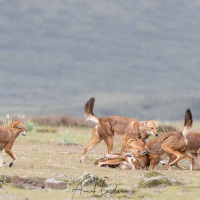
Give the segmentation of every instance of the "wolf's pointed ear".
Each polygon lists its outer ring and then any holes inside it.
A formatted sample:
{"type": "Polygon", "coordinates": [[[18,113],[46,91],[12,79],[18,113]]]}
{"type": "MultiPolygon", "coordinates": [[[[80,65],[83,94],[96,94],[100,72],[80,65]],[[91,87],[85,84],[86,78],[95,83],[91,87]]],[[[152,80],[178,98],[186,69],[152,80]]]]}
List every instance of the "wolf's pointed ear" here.
{"type": "Polygon", "coordinates": [[[20,129],[22,128],[22,124],[20,123],[17,124],[13,127],[20,129]]]}
{"type": "Polygon", "coordinates": [[[140,121],[139,123],[139,127],[140,131],[145,131],[146,130],[147,122],[145,121],[140,121]]]}

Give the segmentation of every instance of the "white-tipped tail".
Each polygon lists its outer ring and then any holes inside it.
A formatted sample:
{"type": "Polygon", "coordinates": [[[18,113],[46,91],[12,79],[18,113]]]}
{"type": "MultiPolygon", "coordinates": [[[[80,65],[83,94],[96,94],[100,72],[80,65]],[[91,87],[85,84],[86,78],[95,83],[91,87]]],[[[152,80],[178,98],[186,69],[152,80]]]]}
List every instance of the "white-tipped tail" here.
{"type": "Polygon", "coordinates": [[[93,122],[98,124],[99,120],[99,118],[95,116],[93,112],[93,108],[95,100],[95,98],[93,97],[91,98],[86,102],[85,107],[85,120],[88,121],[93,121],[93,122]]]}

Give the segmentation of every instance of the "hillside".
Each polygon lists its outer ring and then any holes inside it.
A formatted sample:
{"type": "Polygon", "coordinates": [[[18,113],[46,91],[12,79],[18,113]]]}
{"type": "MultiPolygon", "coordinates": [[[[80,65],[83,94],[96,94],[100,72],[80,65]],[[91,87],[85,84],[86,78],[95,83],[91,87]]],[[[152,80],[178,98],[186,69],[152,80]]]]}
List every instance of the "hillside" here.
{"type": "Polygon", "coordinates": [[[0,4],[0,72],[1,110],[0,115],[3,116],[8,113],[12,115],[22,114],[29,115],[50,115],[65,114],[82,118],[85,102],[92,96],[96,96],[96,101],[94,111],[97,116],[112,115],[123,115],[145,119],[151,118],[165,120],[183,120],[185,111],[189,107],[192,111],[195,119],[200,119],[199,67],[200,37],[200,5],[199,1],[177,0],[173,1],[143,0],[112,0],[108,1],[104,0],[84,1],[41,0],[29,1],[25,0],[11,1],[2,0],[0,4]]]}

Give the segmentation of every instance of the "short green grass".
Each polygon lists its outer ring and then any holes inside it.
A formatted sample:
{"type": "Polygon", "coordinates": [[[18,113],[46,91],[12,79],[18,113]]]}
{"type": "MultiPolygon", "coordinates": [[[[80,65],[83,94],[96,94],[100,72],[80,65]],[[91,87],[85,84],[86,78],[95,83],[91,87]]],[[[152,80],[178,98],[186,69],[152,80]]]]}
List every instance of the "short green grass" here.
{"type": "MultiPolygon", "coordinates": [[[[165,187],[167,188],[160,187],[148,189],[142,189],[136,188],[138,183],[140,175],[146,171],[137,171],[114,169],[103,167],[101,168],[94,165],[95,160],[104,156],[106,152],[106,146],[103,141],[89,151],[83,163],[79,162],[83,150],[91,138],[92,134],[92,128],[85,128],[59,127],[55,133],[31,132],[24,137],[20,135],[17,139],[12,149],[18,158],[18,160],[11,169],[6,165],[12,160],[7,154],[3,153],[3,158],[5,163],[4,168],[0,168],[0,173],[12,176],[17,175],[22,177],[26,176],[29,177],[50,178],[65,175],[69,176],[71,180],[79,178],[83,173],[88,172],[106,180],[109,185],[126,185],[135,188],[135,192],[130,195],[123,194],[113,195],[111,197],[114,199],[118,198],[145,199],[160,199],[164,200],[173,199],[179,199],[184,198],[185,200],[198,199],[199,197],[200,181],[200,171],[179,170],[173,166],[169,171],[164,170],[163,166],[157,166],[156,171],[157,171],[171,178],[175,178],[179,181],[184,183],[184,186],[165,187]],[[66,135],[67,140],[63,140],[63,135],[66,135]]],[[[72,199],[72,190],[77,186],[73,185],[64,190],[48,190],[36,189],[29,190],[16,188],[10,184],[2,186],[4,187],[0,191],[0,199],[15,199],[19,200],[24,199],[52,199],[60,200],[67,199],[72,199]]],[[[110,196],[106,196],[97,197],[97,194],[85,193],[75,193],[73,200],[74,199],[97,199],[106,199],[110,196]]],[[[119,151],[120,140],[116,138],[114,146],[115,151],[119,151]]]]}

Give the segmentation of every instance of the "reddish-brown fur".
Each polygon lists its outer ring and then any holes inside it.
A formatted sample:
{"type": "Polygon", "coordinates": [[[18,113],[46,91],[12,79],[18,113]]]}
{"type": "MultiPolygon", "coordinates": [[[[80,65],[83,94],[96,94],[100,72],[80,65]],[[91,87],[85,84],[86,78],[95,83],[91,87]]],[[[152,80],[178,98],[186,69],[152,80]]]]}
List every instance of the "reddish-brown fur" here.
{"type": "MultiPolygon", "coordinates": [[[[16,157],[12,151],[11,150],[12,147],[15,141],[15,140],[19,135],[22,131],[23,132],[25,136],[26,131],[27,132],[23,124],[24,123],[18,122],[13,122],[12,124],[6,127],[0,127],[0,154],[3,149],[5,150],[5,151],[13,160],[9,165],[9,167],[11,167],[16,159],[16,157]]],[[[1,157],[1,161],[0,166],[3,166],[3,162],[1,157]]],[[[0,156],[2,156],[1,154],[0,156]]]]}
{"type": "Polygon", "coordinates": [[[186,137],[188,141],[188,143],[186,146],[185,152],[186,151],[190,153],[197,153],[200,147],[200,132],[189,132],[186,137]]]}
{"type": "Polygon", "coordinates": [[[146,168],[146,167],[148,163],[147,156],[142,154],[141,156],[141,152],[144,152],[145,148],[144,149],[145,143],[143,140],[139,139],[134,139],[136,140],[130,139],[129,139],[126,144],[126,148],[125,148],[122,156],[121,153],[112,155],[106,155],[106,157],[98,160],[95,163],[96,165],[101,166],[108,165],[106,166],[113,167],[117,167],[123,169],[137,169],[137,170],[146,168]],[[131,157],[126,157],[126,156],[130,156],[131,157]]]}
{"type": "Polygon", "coordinates": [[[192,158],[184,152],[185,146],[186,145],[185,140],[182,135],[182,133],[176,132],[167,132],[162,134],[161,134],[156,138],[155,138],[147,143],[147,146],[149,150],[148,159],[150,160],[150,164],[149,169],[152,170],[154,169],[159,159],[162,155],[166,153],[170,155],[174,155],[175,160],[170,160],[166,166],[166,169],[170,168],[168,167],[176,163],[182,159],[183,157],[187,157],[191,162],[193,166],[193,162],[194,164],[193,158],[192,158]]]}
{"type": "Polygon", "coordinates": [[[147,143],[147,147],[149,151],[148,157],[150,161],[150,164],[149,169],[152,170],[154,169],[156,164],[157,164],[158,159],[165,153],[170,154],[168,155],[173,155],[174,160],[170,159],[166,167],[168,169],[171,165],[175,164],[179,161],[185,157],[186,158],[190,160],[192,165],[192,170],[194,166],[194,159],[190,156],[184,151],[187,143],[187,139],[186,138],[188,133],[187,132],[192,125],[192,116],[190,111],[189,108],[186,112],[185,117],[185,123],[184,130],[182,133],[178,132],[168,132],[161,134],[157,137],[147,143]]]}
{"type": "MultiPolygon", "coordinates": [[[[198,160],[198,155],[200,155],[200,132],[189,132],[186,137],[187,141],[188,141],[185,149],[184,152],[189,153],[191,153],[192,156],[195,160],[196,165],[197,163],[197,168],[199,168],[200,166],[200,164],[198,160]]],[[[175,160],[175,157],[174,156],[170,156],[170,158],[169,162],[173,162],[171,161],[175,160]]],[[[179,167],[178,164],[177,167],[179,167]]]]}

